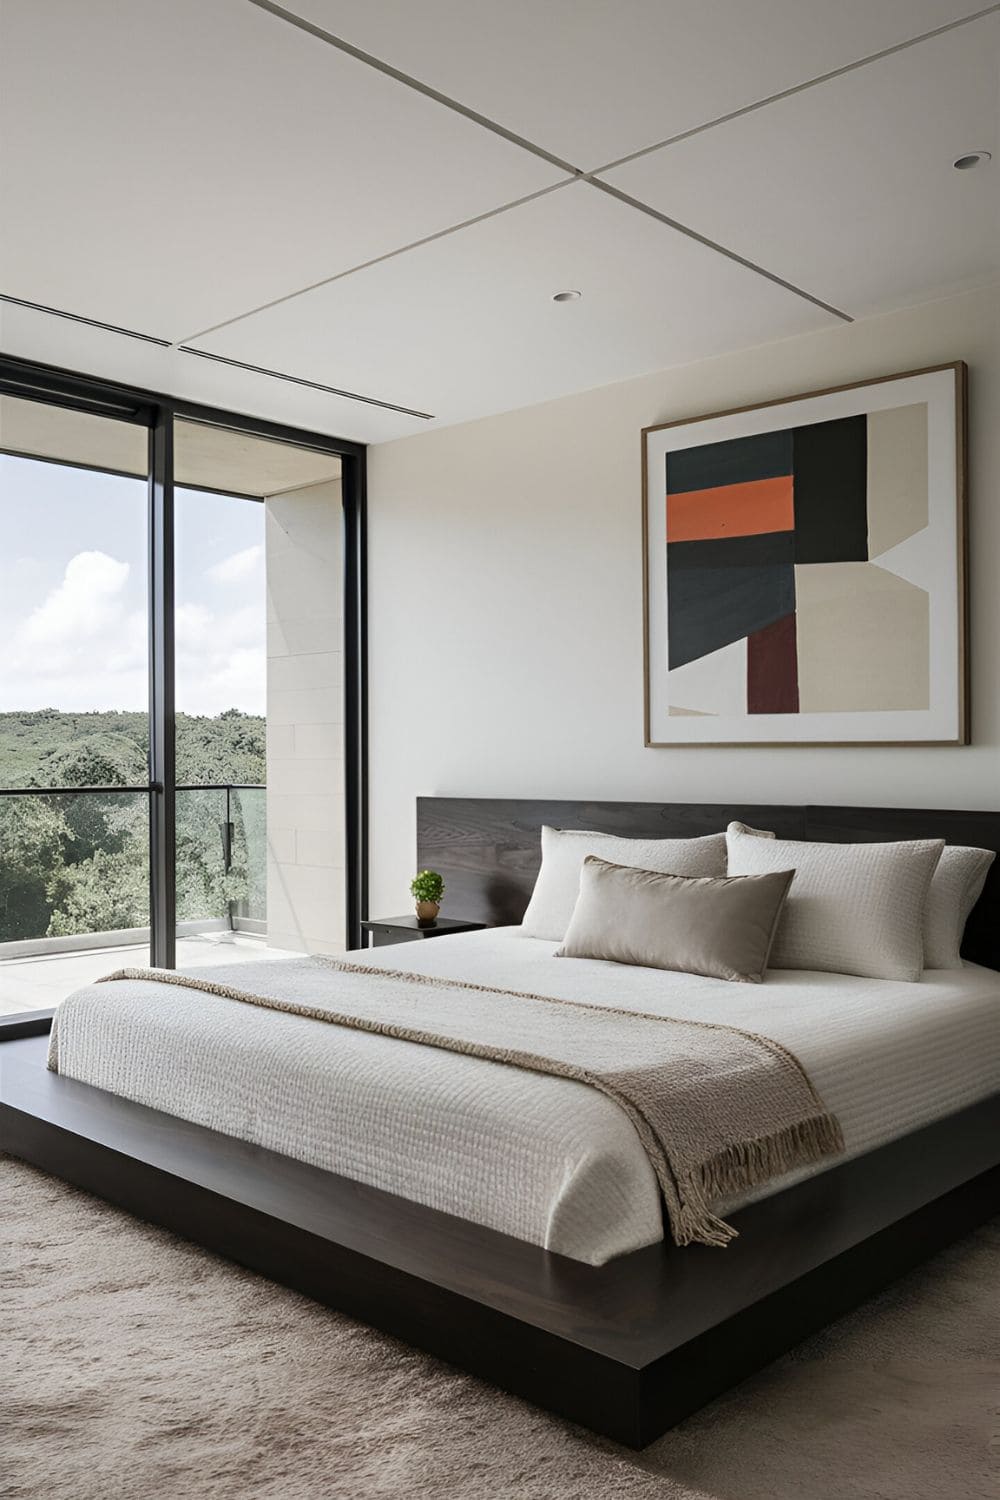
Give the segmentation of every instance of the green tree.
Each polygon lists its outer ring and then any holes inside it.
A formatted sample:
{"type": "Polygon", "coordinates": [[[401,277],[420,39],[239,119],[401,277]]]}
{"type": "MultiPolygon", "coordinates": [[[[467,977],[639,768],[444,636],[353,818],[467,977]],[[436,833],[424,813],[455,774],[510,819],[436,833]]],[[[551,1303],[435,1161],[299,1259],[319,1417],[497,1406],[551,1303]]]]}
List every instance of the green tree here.
{"type": "Polygon", "coordinates": [[[9,798],[0,798],[0,941],[37,938],[46,932],[50,912],[46,882],[52,871],[62,866],[72,836],[61,810],[47,799],[39,797],[9,798]]]}
{"type": "MultiPolygon", "coordinates": [[[[0,798],[0,941],[145,925],[148,920],[146,799],[143,794],[73,795],[69,788],[144,786],[147,779],[148,718],[144,713],[109,711],[70,713],[47,709],[0,714],[0,786],[67,788],[47,798],[0,798]]],[[[233,869],[224,873],[220,824],[225,818],[225,793],[213,791],[177,794],[177,868],[179,918],[225,917],[230,902],[243,903],[256,915],[264,913],[264,801],[262,793],[232,794],[232,816],[236,830],[233,869]]],[[[177,780],[180,785],[262,784],[265,778],[265,719],[230,708],[217,716],[177,715],[177,780]]]]}
{"type": "Polygon", "coordinates": [[[68,865],[54,873],[48,882],[47,895],[53,909],[48,928],[49,935],[56,936],[100,932],[144,926],[149,922],[149,900],[146,862],[142,848],[133,840],[114,853],[99,848],[85,861],[68,865]]]}
{"type": "Polygon", "coordinates": [[[132,786],[144,784],[147,776],[145,752],[128,734],[100,733],[63,744],[55,744],[41,759],[38,774],[40,785],[67,787],[132,786]]]}
{"type": "Polygon", "coordinates": [[[178,784],[197,785],[214,783],[263,784],[265,780],[266,750],[266,723],[263,717],[249,715],[230,709],[216,717],[177,715],[176,759],[178,784]]]}

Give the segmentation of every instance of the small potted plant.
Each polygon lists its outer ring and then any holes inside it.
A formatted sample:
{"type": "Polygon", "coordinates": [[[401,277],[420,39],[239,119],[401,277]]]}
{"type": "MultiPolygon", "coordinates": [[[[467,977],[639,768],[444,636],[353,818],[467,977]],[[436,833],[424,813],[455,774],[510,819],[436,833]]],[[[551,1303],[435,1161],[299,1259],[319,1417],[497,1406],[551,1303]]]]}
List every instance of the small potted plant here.
{"type": "Polygon", "coordinates": [[[445,887],[442,877],[436,872],[429,870],[421,870],[413,879],[410,889],[416,903],[416,911],[419,927],[432,926],[436,921],[440,908],[440,903],[445,887]]]}

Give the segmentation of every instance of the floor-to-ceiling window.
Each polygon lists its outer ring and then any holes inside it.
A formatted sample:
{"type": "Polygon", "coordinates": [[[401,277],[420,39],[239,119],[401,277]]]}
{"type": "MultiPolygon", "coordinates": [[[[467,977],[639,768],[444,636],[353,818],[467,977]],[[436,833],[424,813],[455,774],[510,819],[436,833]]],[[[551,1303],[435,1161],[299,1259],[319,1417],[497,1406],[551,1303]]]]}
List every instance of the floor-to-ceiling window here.
{"type": "Polygon", "coordinates": [[[0,753],[0,1016],[46,1008],[119,962],[199,963],[290,951],[336,952],[357,931],[363,864],[363,451],[354,446],[187,407],[45,371],[24,382],[17,361],[0,361],[0,753]]]}

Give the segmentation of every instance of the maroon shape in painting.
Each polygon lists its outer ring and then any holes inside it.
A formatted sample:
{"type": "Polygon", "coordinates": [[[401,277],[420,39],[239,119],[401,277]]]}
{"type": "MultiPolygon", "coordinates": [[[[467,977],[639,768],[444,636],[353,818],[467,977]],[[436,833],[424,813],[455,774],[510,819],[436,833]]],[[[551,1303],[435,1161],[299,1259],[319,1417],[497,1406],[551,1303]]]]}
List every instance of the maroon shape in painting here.
{"type": "Polygon", "coordinates": [[[799,709],[796,633],[796,615],[791,613],[747,636],[747,713],[754,714],[798,713],[799,709]]]}

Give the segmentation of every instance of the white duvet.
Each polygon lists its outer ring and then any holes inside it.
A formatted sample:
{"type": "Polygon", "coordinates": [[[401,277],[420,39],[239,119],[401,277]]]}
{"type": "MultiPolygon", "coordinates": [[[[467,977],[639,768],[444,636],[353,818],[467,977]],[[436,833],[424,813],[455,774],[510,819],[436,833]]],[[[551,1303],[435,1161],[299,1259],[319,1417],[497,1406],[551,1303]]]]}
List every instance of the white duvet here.
{"type": "MultiPolygon", "coordinates": [[[[596,1265],[663,1238],[660,1197],[652,1170],[630,1122],[611,1100],[584,1084],[147,981],[124,981],[82,989],[63,1003],[57,1018],[60,1073],[596,1265]]],[[[797,971],[772,971],[762,986],[745,985],[587,960],[553,959],[556,946],[509,927],[349,955],[360,963],[744,1027],[782,1042],[798,1057],[825,1103],[841,1120],[849,1157],[869,1150],[1000,1090],[1000,974],[971,965],[959,971],[927,971],[919,984],[797,971]]],[[[253,963],[188,972],[252,991],[253,963]]],[[[802,1172],[769,1185],[757,1198],[810,1174],[802,1172]]]]}

